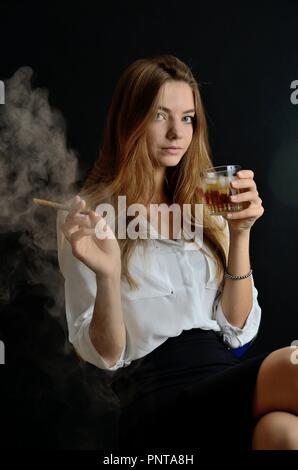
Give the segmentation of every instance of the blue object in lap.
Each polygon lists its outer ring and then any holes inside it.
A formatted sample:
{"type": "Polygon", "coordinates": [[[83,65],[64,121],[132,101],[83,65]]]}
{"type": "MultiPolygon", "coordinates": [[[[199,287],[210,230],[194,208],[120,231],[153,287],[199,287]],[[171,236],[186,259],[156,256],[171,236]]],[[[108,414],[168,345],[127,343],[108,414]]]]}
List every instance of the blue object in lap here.
{"type": "Polygon", "coordinates": [[[248,350],[251,345],[252,341],[251,341],[238,348],[231,348],[230,351],[234,357],[239,358],[248,350]]]}

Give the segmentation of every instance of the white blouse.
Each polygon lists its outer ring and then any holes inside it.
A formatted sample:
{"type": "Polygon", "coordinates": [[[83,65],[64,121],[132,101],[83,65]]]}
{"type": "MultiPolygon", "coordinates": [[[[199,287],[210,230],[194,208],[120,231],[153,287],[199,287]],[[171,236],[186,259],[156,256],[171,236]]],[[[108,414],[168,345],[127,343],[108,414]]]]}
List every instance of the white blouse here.
{"type": "MultiPolygon", "coordinates": [[[[121,294],[123,317],[126,330],[126,344],[118,361],[111,368],[97,351],[90,340],[89,331],[97,290],[95,273],[73,256],[70,244],[61,234],[60,225],[64,220],[66,213],[60,211],[57,218],[58,256],[60,269],[65,279],[65,299],[66,315],[69,331],[69,339],[80,356],[86,361],[100,368],[112,371],[129,365],[133,361],[146,355],[163,343],[170,337],[178,336],[182,331],[197,328],[219,332],[223,336],[223,340],[228,347],[235,348],[242,346],[252,340],[256,335],[260,326],[261,310],[257,299],[258,293],[252,277],[253,305],[243,328],[231,325],[224,315],[221,304],[221,295],[223,284],[218,284],[215,276],[216,264],[208,247],[197,240],[195,242],[175,241],[167,239],[149,239],[145,257],[142,245],[137,247],[131,259],[130,273],[140,284],[139,290],[132,290],[126,280],[121,280],[121,294]]],[[[226,221],[226,232],[229,236],[228,226],[226,221]]]]}

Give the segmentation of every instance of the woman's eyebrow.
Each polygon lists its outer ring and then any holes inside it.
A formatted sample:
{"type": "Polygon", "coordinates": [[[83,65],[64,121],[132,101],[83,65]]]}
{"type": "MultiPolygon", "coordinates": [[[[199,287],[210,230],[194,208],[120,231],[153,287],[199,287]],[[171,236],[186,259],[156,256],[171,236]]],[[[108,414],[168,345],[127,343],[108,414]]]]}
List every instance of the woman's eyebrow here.
{"type": "MultiPolygon", "coordinates": [[[[171,112],[171,110],[169,108],[161,106],[159,106],[159,110],[161,110],[167,112],[171,112]]],[[[190,109],[185,111],[181,114],[186,114],[188,113],[195,112],[195,109],[190,109]]]]}

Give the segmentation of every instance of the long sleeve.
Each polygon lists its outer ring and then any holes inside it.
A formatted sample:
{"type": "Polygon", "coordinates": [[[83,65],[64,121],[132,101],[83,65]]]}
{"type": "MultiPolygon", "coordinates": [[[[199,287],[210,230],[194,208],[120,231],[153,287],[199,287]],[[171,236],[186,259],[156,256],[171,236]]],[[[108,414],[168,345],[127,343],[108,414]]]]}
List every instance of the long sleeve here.
{"type": "Polygon", "coordinates": [[[257,334],[259,329],[261,318],[261,310],[260,306],[258,302],[258,292],[254,284],[253,277],[252,279],[253,287],[253,304],[243,328],[231,325],[226,318],[223,312],[221,304],[221,296],[218,296],[214,303],[213,312],[214,317],[218,323],[221,329],[223,337],[223,341],[231,348],[237,348],[243,346],[247,343],[251,341],[257,334]]]}
{"type": "MultiPolygon", "coordinates": [[[[222,311],[220,303],[220,290],[215,274],[216,263],[206,245],[203,250],[198,248],[198,244],[169,240],[150,240],[145,258],[142,247],[137,247],[133,255],[130,268],[133,276],[139,283],[139,289],[133,291],[124,279],[121,283],[121,297],[126,334],[125,346],[117,363],[110,368],[94,347],[89,337],[89,326],[92,318],[97,291],[96,276],[89,268],[72,255],[71,245],[61,234],[58,221],[58,256],[60,268],[65,280],[65,305],[70,341],[81,358],[101,369],[113,371],[119,368],[128,366],[131,362],[147,355],[171,337],[177,336],[184,330],[195,328],[210,329],[223,334],[224,341],[232,348],[236,348],[250,341],[257,333],[260,321],[261,310],[257,301],[257,291],[254,286],[254,299],[252,309],[242,329],[230,325],[222,311]]],[[[65,213],[59,218],[64,221],[65,213]]]]}
{"type": "Polygon", "coordinates": [[[57,239],[59,267],[65,280],[65,302],[66,316],[69,333],[69,340],[73,345],[76,351],[81,358],[101,369],[109,370],[113,371],[124,365],[125,346],[118,361],[111,368],[108,365],[92,344],[89,334],[89,327],[92,317],[97,290],[95,274],[83,263],[73,256],[70,244],[65,238],[60,228],[62,222],[65,216],[59,213],[57,219],[57,239]]]}
{"type": "MultiPolygon", "coordinates": [[[[229,323],[224,314],[221,303],[221,291],[214,301],[213,310],[213,316],[220,326],[225,344],[232,348],[237,348],[243,346],[255,338],[259,329],[261,318],[261,309],[258,300],[258,292],[254,284],[253,276],[251,276],[252,286],[253,302],[251,310],[248,315],[247,319],[242,329],[229,323]]],[[[229,231],[228,224],[226,221],[225,232],[229,241],[229,231]]]]}

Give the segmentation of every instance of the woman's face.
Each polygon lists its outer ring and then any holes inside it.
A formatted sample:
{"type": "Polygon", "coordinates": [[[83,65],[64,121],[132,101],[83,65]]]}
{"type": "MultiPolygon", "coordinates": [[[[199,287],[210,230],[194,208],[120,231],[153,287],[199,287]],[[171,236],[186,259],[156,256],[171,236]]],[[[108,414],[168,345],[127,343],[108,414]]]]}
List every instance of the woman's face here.
{"type": "Polygon", "coordinates": [[[195,109],[193,93],[191,88],[186,82],[178,81],[167,81],[161,88],[159,108],[154,120],[149,127],[147,137],[147,141],[150,157],[158,161],[161,166],[165,167],[177,165],[187,150],[191,142],[193,133],[193,121],[195,114],[195,109]]]}

